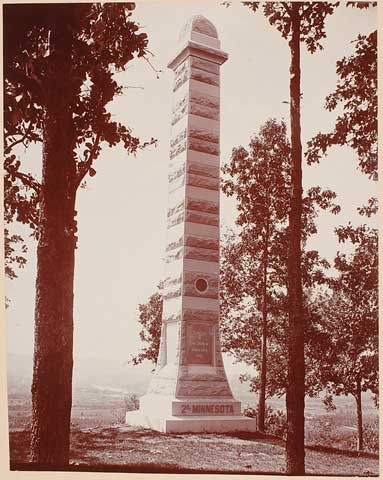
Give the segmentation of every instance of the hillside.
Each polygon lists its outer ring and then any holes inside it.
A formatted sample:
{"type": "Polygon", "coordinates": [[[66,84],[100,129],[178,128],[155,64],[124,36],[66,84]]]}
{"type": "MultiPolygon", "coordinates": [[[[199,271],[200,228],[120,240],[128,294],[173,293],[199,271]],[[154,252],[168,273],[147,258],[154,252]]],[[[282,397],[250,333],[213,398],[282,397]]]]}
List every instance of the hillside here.
{"type": "MultiPolygon", "coordinates": [[[[283,474],[285,467],[285,449],[283,441],[270,437],[261,437],[254,434],[165,434],[121,425],[107,428],[77,429],[72,430],[71,441],[70,470],[81,471],[166,473],[244,473],[283,474]]],[[[306,451],[306,473],[320,475],[341,475],[378,476],[378,455],[366,454],[357,456],[351,452],[343,452],[332,449],[324,449],[307,446],[306,451]]],[[[11,469],[17,470],[32,469],[27,463],[30,435],[29,431],[11,433],[11,469]]]]}

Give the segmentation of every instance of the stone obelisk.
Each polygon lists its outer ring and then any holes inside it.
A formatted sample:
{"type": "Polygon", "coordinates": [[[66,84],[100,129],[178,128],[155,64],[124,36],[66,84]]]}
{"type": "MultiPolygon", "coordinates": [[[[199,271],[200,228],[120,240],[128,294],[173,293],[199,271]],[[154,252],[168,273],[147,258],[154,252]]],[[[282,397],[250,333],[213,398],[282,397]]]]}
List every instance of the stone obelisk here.
{"type": "Polygon", "coordinates": [[[146,395],[140,398],[140,411],[127,413],[126,422],[133,425],[139,425],[165,432],[207,432],[243,430],[256,430],[255,420],[241,416],[240,402],[234,399],[224,370],[220,346],[219,327],[219,181],[220,165],[219,146],[220,124],[220,67],[229,56],[221,50],[216,28],[212,23],[202,16],[196,15],[188,21],[180,35],[179,52],[168,66],[175,72],[169,168],[169,195],[167,221],[166,274],[163,293],[163,316],[160,348],[156,371],[146,395]]]}

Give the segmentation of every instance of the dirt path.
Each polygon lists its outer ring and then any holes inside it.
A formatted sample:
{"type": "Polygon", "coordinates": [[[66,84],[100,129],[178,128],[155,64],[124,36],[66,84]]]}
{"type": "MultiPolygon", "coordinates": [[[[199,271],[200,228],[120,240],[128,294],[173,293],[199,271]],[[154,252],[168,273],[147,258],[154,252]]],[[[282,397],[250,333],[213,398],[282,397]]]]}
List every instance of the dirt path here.
{"type": "MultiPolygon", "coordinates": [[[[123,425],[106,428],[77,429],[72,432],[71,469],[113,471],[183,472],[188,473],[197,471],[203,473],[214,472],[283,474],[285,467],[285,455],[283,442],[273,438],[258,438],[254,435],[190,434],[174,434],[168,435],[123,425]]],[[[373,456],[356,456],[351,454],[316,451],[308,448],[306,452],[306,473],[321,475],[341,475],[378,476],[378,459],[373,456]]],[[[12,469],[27,469],[30,432],[12,432],[10,436],[12,469]]]]}

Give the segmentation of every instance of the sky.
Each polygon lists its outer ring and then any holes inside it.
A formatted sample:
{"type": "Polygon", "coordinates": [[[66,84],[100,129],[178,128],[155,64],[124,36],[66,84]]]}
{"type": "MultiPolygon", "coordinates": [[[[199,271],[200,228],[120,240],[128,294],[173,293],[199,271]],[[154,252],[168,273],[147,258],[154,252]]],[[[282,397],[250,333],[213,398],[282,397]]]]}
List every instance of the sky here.
{"type": "MultiPolygon", "coordinates": [[[[189,17],[196,14],[203,14],[216,26],[223,50],[228,53],[229,59],[221,68],[221,164],[228,161],[233,147],[248,144],[251,137],[270,116],[289,122],[288,100],[289,95],[289,50],[286,42],[259,11],[256,15],[238,3],[227,9],[217,2],[204,1],[191,3],[139,2],[133,15],[149,38],[150,62],[157,72],[143,59],[130,62],[126,71],[117,75],[116,79],[124,86],[123,94],[109,105],[113,118],[130,126],[143,141],[155,136],[159,146],[149,148],[130,158],[122,147],[105,148],[95,164],[96,176],[87,181],[88,187],[79,191],[77,201],[79,242],[76,254],[74,321],[74,357],[80,361],[82,357],[97,357],[124,362],[140,350],[137,306],[151,295],[164,274],[163,258],[165,246],[167,195],[167,177],[173,73],[166,65],[177,53],[178,34],[189,17]]],[[[310,55],[302,47],[302,145],[316,133],[329,131],[334,124],[336,112],[329,113],[323,108],[326,95],[336,88],[335,62],[353,52],[352,42],[359,33],[369,33],[376,28],[377,16],[375,9],[364,11],[341,7],[326,22],[327,37],[323,42],[323,51],[310,55]]],[[[304,166],[303,175],[304,188],[317,185],[337,191],[342,211],[337,217],[326,213],[318,218],[318,234],[310,240],[310,247],[317,249],[329,260],[333,259],[339,247],[334,234],[334,227],[352,221],[355,225],[367,221],[357,215],[357,207],[367,203],[369,197],[377,194],[377,185],[357,170],[357,161],[354,151],[343,148],[333,148],[320,165],[304,166]]],[[[27,265],[15,280],[6,280],[6,294],[11,302],[6,312],[8,353],[33,354],[34,293],[36,270],[36,244],[28,238],[29,251],[27,265]]],[[[221,232],[235,223],[235,202],[221,196],[221,232]]],[[[24,152],[21,148],[19,154],[27,170],[39,175],[41,153],[37,147],[24,152]]]]}

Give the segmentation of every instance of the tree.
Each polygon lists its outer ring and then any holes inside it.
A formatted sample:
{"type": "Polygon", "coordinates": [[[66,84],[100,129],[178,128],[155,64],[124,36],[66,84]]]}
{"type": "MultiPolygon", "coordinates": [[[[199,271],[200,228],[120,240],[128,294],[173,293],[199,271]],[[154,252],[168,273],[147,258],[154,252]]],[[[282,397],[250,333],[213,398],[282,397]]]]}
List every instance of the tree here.
{"type": "MultiPolygon", "coordinates": [[[[328,404],[332,405],[332,394],[352,394],[356,400],[358,433],[358,449],[363,450],[363,432],[361,392],[369,389],[377,396],[378,355],[377,350],[378,328],[377,271],[377,231],[363,226],[355,228],[349,224],[345,227],[338,227],[337,232],[340,242],[350,240],[356,247],[354,254],[349,257],[338,252],[334,263],[340,275],[333,283],[333,296],[323,303],[327,307],[324,316],[330,324],[326,324],[331,336],[329,348],[333,356],[327,368],[322,368],[320,374],[329,394],[327,398],[328,404]]],[[[338,61],[336,65],[338,78],[336,90],[326,98],[325,108],[330,111],[342,105],[343,113],[337,118],[333,132],[325,134],[319,133],[309,142],[306,156],[308,163],[318,162],[332,145],[348,145],[356,151],[360,170],[376,181],[378,173],[377,154],[377,30],[368,35],[359,35],[355,42],[355,53],[338,61]]],[[[358,209],[360,214],[370,216],[377,212],[377,198],[370,198],[367,206],[358,209]]],[[[348,2],[347,5],[363,8],[375,7],[377,2],[348,2]]]]}
{"type": "Polygon", "coordinates": [[[355,53],[349,57],[345,57],[337,62],[336,67],[338,78],[336,90],[326,98],[325,109],[332,111],[342,105],[343,113],[337,117],[333,132],[324,134],[319,132],[308,144],[308,149],[305,155],[309,163],[318,162],[321,156],[325,154],[332,145],[347,145],[354,149],[358,156],[359,167],[363,173],[376,180],[378,175],[377,132],[377,30],[368,35],[359,35],[355,42],[355,53]]]}
{"type": "MultiPolygon", "coordinates": [[[[240,233],[241,241],[241,246],[238,259],[244,260],[243,254],[248,254],[253,262],[252,281],[248,283],[243,281],[236,282],[236,287],[241,286],[240,290],[235,288],[236,294],[246,294],[259,299],[257,309],[262,314],[260,393],[258,408],[258,427],[260,431],[264,432],[265,417],[267,346],[267,318],[270,307],[269,292],[273,287],[269,276],[275,276],[279,266],[280,254],[278,242],[285,229],[287,217],[285,202],[288,196],[290,157],[290,149],[286,136],[286,125],[270,119],[261,128],[258,136],[254,136],[250,143],[250,154],[242,147],[233,150],[231,163],[224,166],[223,172],[230,176],[222,184],[222,190],[229,196],[235,195],[238,201],[238,216],[236,221],[237,225],[243,227],[240,233]]],[[[225,285],[230,286],[226,281],[225,285]]]]}
{"type": "MultiPolygon", "coordinates": [[[[349,394],[353,395],[356,401],[358,433],[358,449],[363,450],[362,392],[369,389],[378,397],[378,278],[377,231],[364,225],[355,228],[350,223],[345,227],[339,227],[336,231],[341,242],[348,240],[357,247],[351,257],[338,253],[334,264],[340,275],[333,283],[333,295],[321,304],[326,306],[323,318],[330,340],[326,349],[331,358],[327,360],[327,369],[322,357],[322,368],[318,373],[328,392],[327,403],[332,406],[332,395],[349,394]]],[[[326,154],[329,148],[334,145],[348,145],[357,153],[359,169],[371,178],[377,181],[378,172],[377,135],[377,30],[367,35],[359,35],[355,41],[355,53],[338,61],[336,67],[338,78],[336,90],[326,98],[325,108],[330,111],[342,105],[344,111],[337,117],[333,132],[325,134],[319,133],[308,143],[308,149],[305,155],[308,163],[318,162],[321,156],[326,154]]],[[[377,198],[370,198],[368,204],[358,209],[360,214],[369,217],[377,212],[377,198]]],[[[377,2],[347,2],[347,5],[359,8],[376,7],[377,2]]]]}
{"type": "Polygon", "coordinates": [[[95,175],[93,163],[100,153],[102,142],[112,146],[121,141],[129,153],[134,153],[141,145],[128,128],[113,121],[105,106],[123,90],[112,77],[115,72],[122,69],[135,56],[143,57],[146,53],[147,37],[131,19],[134,3],[108,4],[32,4],[4,5],[4,77],[6,204],[7,219],[16,219],[28,224],[33,228],[38,239],[35,317],[35,344],[32,395],[32,425],[31,458],[35,464],[57,466],[67,465],[69,460],[69,441],[72,394],[73,308],[73,284],[76,237],[75,203],[77,190],[87,174],[95,175]],[[12,151],[19,143],[27,146],[32,142],[42,142],[43,156],[41,185],[30,175],[20,171],[20,162],[12,151]]]}
{"type": "Polygon", "coordinates": [[[326,348],[327,354],[327,360],[322,359],[321,366],[317,373],[326,389],[328,394],[327,399],[328,404],[332,405],[332,395],[351,395],[355,398],[358,430],[358,449],[363,451],[362,392],[369,390],[377,397],[378,393],[378,252],[377,246],[378,242],[377,230],[364,225],[354,228],[350,224],[345,227],[338,227],[337,232],[340,242],[349,241],[356,246],[353,253],[349,255],[338,253],[335,259],[335,266],[338,272],[338,276],[332,283],[332,294],[321,300],[321,324],[323,331],[327,332],[329,341],[326,348]]]}
{"type": "MultiPolygon", "coordinates": [[[[243,344],[235,347],[236,356],[241,359],[244,354],[252,364],[260,367],[258,415],[258,424],[260,431],[264,431],[267,372],[267,355],[268,329],[271,333],[271,341],[278,328],[276,324],[285,313],[286,271],[285,254],[288,248],[288,239],[287,230],[289,193],[291,185],[291,151],[284,122],[279,123],[274,119],[270,119],[261,126],[258,135],[254,135],[250,142],[249,151],[242,147],[234,148],[231,161],[222,168],[227,177],[222,183],[222,190],[229,196],[236,196],[238,213],[236,223],[239,227],[238,242],[231,238],[224,247],[221,274],[223,322],[227,321],[225,314],[231,319],[229,310],[236,309],[235,318],[236,327],[229,319],[225,329],[225,347],[231,351],[232,336],[237,329],[238,315],[243,316],[244,303],[249,311],[249,301],[253,303],[251,318],[245,315],[248,320],[246,326],[241,323],[244,329],[243,344]],[[259,336],[261,340],[261,357],[260,362],[256,353],[252,359],[248,351],[254,351],[259,336]],[[262,325],[260,335],[257,326],[260,315],[262,325]],[[273,324],[268,328],[268,317],[273,324]],[[254,346],[249,349],[249,342],[254,346]],[[249,333],[253,327],[255,332],[249,333]]],[[[339,207],[331,203],[335,196],[333,192],[316,187],[310,189],[303,201],[303,230],[302,239],[304,243],[309,235],[316,232],[315,219],[317,206],[338,213],[339,207]]],[[[308,251],[304,263],[307,282],[313,273],[314,266],[312,260],[318,261],[319,257],[308,251]]]]}
{"type": "Polygon", "coordinates": [[[289,316],[288,351],[288,385],[286,397],[287,421],[286,463],[287,474],[304,474],[304,386],[305,382],[304,343],[304,323],[302,289],[301,256],[302,209],[302,155],[300,105],[301,97],[300,78],[301,74],[300,65],[300,41],[304,42],[309,52],[313,53],[322,47],[319,42],[325,37],[324,21],[327,16],[332,14],[340,2],[329,3],[325,2],[242,2],[255,12],[262,3],[264,14],[272,25],[276,27],[289,44],[291,60],[290,69],[290,115],[292,160],[291,173],[291,186],[289,220],[288,279],[289,316]]]}
{"type": "Polygon", "coordinates": [[[162,287],[162,283],[157,287],[158,291],[154,293],[149,297],[147,302],[138,306],[139,314],[139,323],[143,326],[139,334],[141,340],[145,345],[142,351],[132,358],[131,362],[135,365],[142,363],[144,360],[148,360],[156,364],[159,352],[160,344],[162,320],[162,316],[163,302],[161,293],[162,287]]]}

